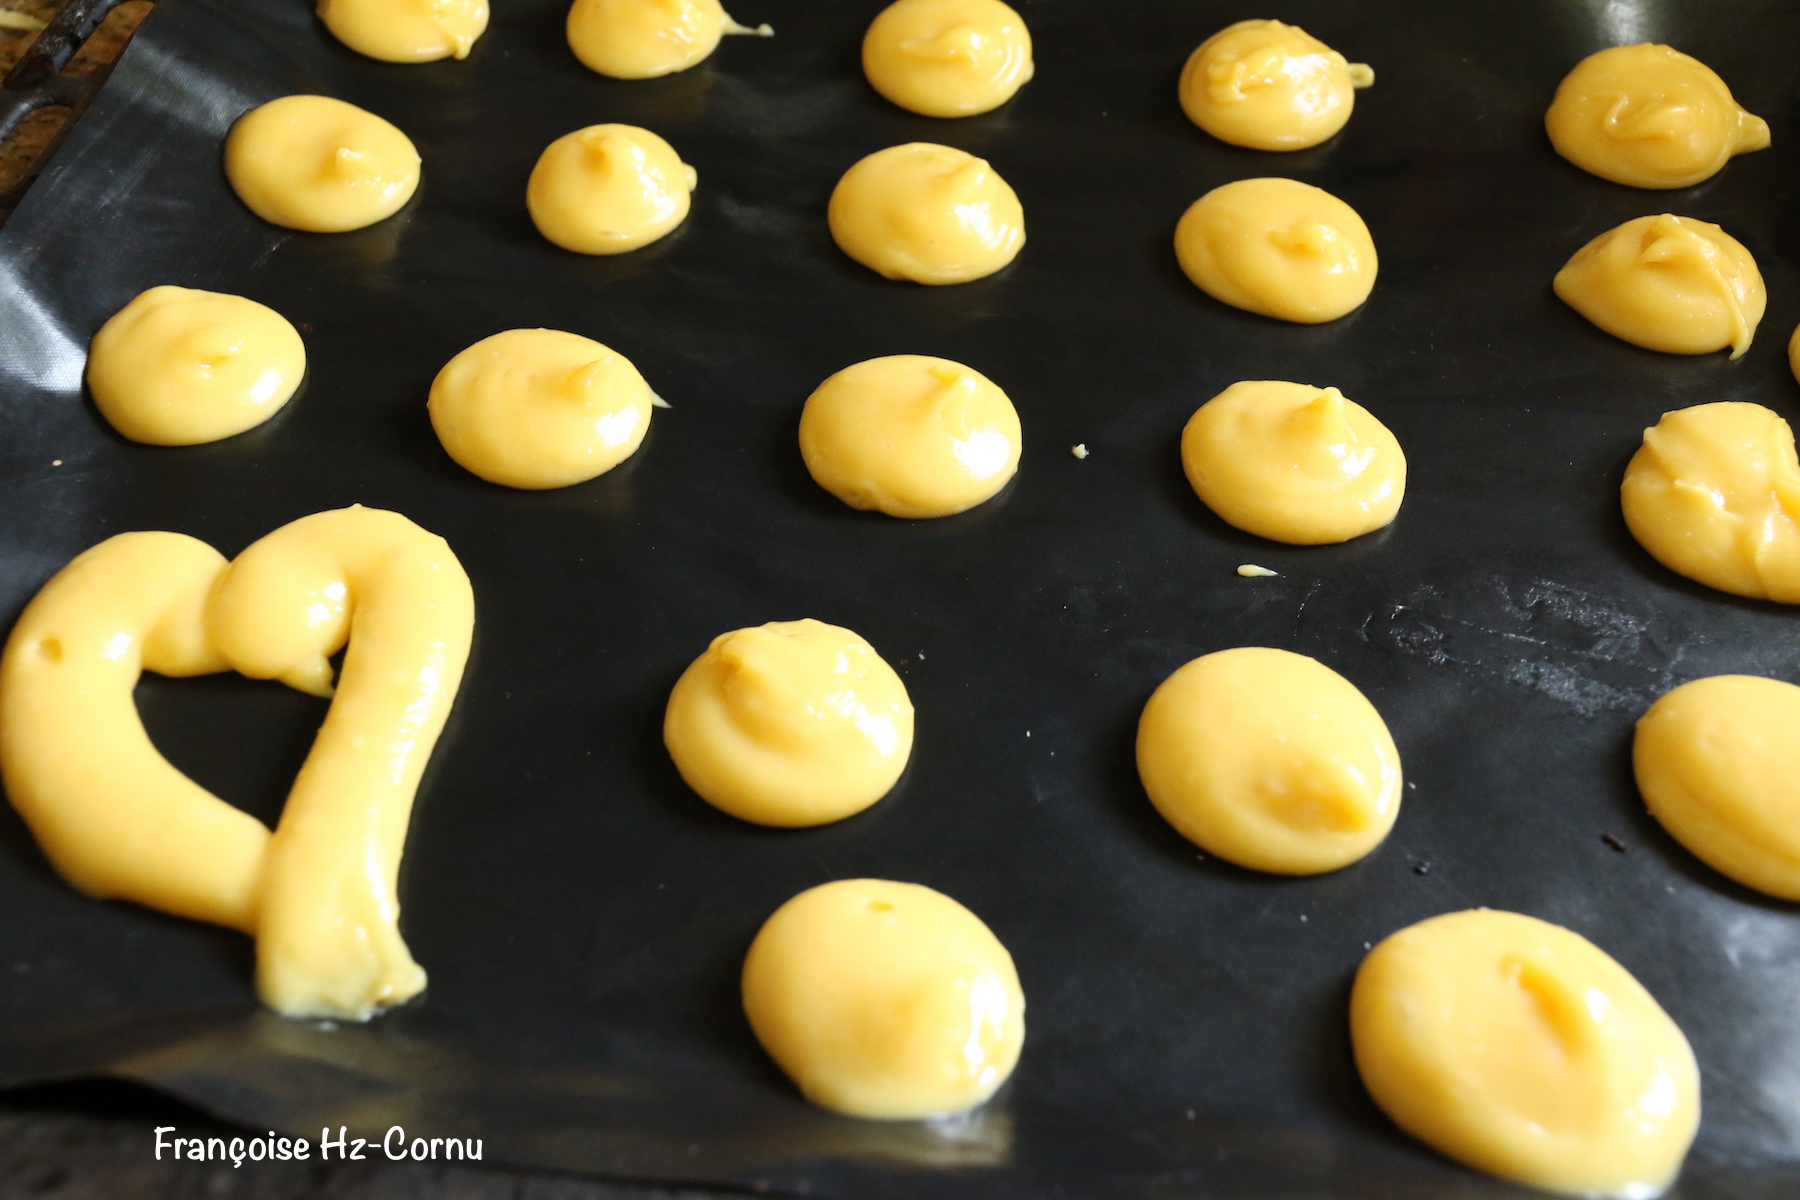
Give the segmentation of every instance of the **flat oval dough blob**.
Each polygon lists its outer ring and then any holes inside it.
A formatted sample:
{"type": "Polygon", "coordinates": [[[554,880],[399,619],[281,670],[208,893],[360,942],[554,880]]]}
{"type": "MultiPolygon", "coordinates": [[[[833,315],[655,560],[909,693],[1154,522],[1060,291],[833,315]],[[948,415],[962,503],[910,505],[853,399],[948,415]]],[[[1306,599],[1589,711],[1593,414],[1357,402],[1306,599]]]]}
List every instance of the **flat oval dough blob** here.
{"type": "Polygon", "coordinates": [[[421,63],[449,58],[464,59],[489,24],[488,0],[318,0],[317,15],[339,42],[368,57],[393,63],[421,63]]]}
{"type": "Polygon", "coordinates": [[[1313,658],[1277,649],[1248,646],[1207,654],[1181,667],[1158,687],[1140,716],[1136,746],[1138,773],[1155,808],[1180,834],[1207,852],[1252,869],[1292,876],[1337,870],[1364,857],[1386,837],[1399,811],[1402,777],[1399,754],[1379,713],[1352,683],[1313,658]]]}
{"type": "Polygon", "coordinates": [[[201,444],[232,436],[268,420],[287,403],[305,376],[305,347],[295,327],[276,311],[244,297],[164,285],[145,290],[103,324],[92,340],[85,377],[99,411],[121,435],[141,443],[170,446],[201,444]]]}
{"type": "Polygon", "coordinates": [[[1014,1070],[1024,1040],[1024,998],[1010,954],[979,918],[947,896],[921,885],[873,879],[850,879],[820,885],[791,898],[765,922],[746,955],[741,982],[744,1009],[758,1041],[810,1101],[829,1109],[864,1118],[914,1119],[962,1111],[986,1101],[1014,1070]]]}
{"type": "Polygon", "coordinates": [[[885,277],[935,285],[966,282],[994,273],[1012,261],[1026,240],[1022,208],[1014,191],[985,160],[947,146],[910,142],[873,153],[852,166],[834,187],[827,217],[833,238],[847,255],[885,277]]]}
{"type": "Polygon", "coordinates": [[[1651,813],[1682,844],[1713,868],[1742,884],[1785,900],[1800,900],[1800,686],[1770,678],[1732,675],[1703,678],[1678,687],[1658,699],[1637,723],[1632,756],[1638,786],[1651,813]]]}
{"type": "Polygon", "coordinates": [[[1555,294],[1601,329],[1632,344],[1667,353],[1704,354],[1731,347],[1733,360],[1746,352],[1767,306],[1764,282],[1750,251],[1715,224],[1669,214],[1639,217],[1599,236],[1578,251],[1553,279],[1555,294]]]}
{"type": "Polygon", "coordinates": [[[1181,450],[1184,470],[1198,497],[1226,522],[1249,533],[1292,544],[1312,545],[1342,542],[1388,525],[1397,514],[1405,491],[1406,459],[1395,437],[1378,419],[1331,387],[1323,388],[1278,381],[1247,381],[1234,384],[1197,410],[1184,429],[1181,450]]]}
{"type": "Polygon", "coordinates": [[[1606,48],[1582,60],[1560,84],[1544,121],[1556,152],[1579,168],[1611,181],[1641,188],[1668,189],[1691,186],[1713,176],[1734,155],[1766,148],[1770,143],[1768,123],[1739,107],[1721,78],[1701,62],[1666,45],[1644,44],[1606,48]]]}
{"type": "Polygon", "coordinates": [[[946,359],[916,355],[896,355],[861,362],[831,375],[807,400],[800,419],[798,444],[814,481],[854,508],[876,510],[902,518],[931,518],[962,512],[994,496],[1015,475],[1021,452],[1021,425],[1008,395],[979,372],[946,359]]]}
{"type": "Polygon", "coordinates": [[[604,124],[584,128],[558,138],[542,153],[528,180],[527,205],[534,224],[548,240],[569,251],[594,255],[622,253],[642,247],[668,234],[686,218],[698,175],[663,138],[645,129],[622,124],[604,124]]]}
{"type": "Polygon", "coordinates": [[[637,450],[648,429],[656,397],[630,360],[598,342],[572,333],[543,329],[516,329],[492,335],[459,352],[437,375],[430,390],[428,412],[441,444],[459,465],[488,481],[520,489],[558,488],[591,479],[613,468],[637,450]]]}
{"type": "Polygon", "coordinates": [[[1638,542],[1663,565],[1695,581],[1731,594],[1800,605],[1800,465],[1791,428],[1778,414],[1757,404],[1720,402],[1665,413],[1657,425],[1645,431],[1643,444],[1628,465],[1620,493],[1625,521],[1638,542]]]}
{"type": "Polygon", "coordinates": [[[1206,194],[1186,211],[1175,230],[1175,250],[1182,269],[1199,288],[1224,303],[1262,315],[1300,323],[1317,323],[1338,319],[1361,305],[1373,289],[1378,269],[1376,250],[1366,225],[1349,205],[1319,188],[1284,178],[1257,178],[1228,183],[1206,194]]]}
{"type": "Polygon", "coordinates": [[[1482,909],[1436,916],[1393,934],[1375,947],[1356,973],[1349,1019],[1357,1067],[1373,1099],[1403,1130],[1455,1160],[1501,1178],[1568,1195],[1643,1200],[1660,1195],[1675,1178],[1699,1123],[1699,1075],[1693,1053],[1679,1028],[1632,975],[1595,945],[1567,929],[1520,914],[1482,909]]]}
{"type": "Polygon", "coordinates": [[[1352,114],[1355,89],[1372,85],[1375,76],[1366,64],[1349,64],[1344,56],[1297,27],[1274,20],[1252,19],[1237,22],[1207,39],[1189,56],[1179,82],[1179,100],[1188,118],[1208,133],[1230,144],[1270,151],[1297,150],[1317,145],[1338,133],[1352,114]]]}
{"type": "Polygon", "coordinates": [[[306,232],[344,232],[369,226],[394,214],[413,196],[419,181],[421,160],[412,142],[399,129],[380,117],[340,100],[318,95],[293,95],[273,100],[242,115],[232,127],[225,144],[225,171],[236,193],[256,215],[275,224],[306,232]]]}
{"type": "Polygon", "coordinates": [[[904,771],[912,747],[915,713],[902,681],[872,647],[852,631],[810,619],[740,629],[717,637],[676,682],[665,711],[664,742],[685,782],[708,803],[736,817],[762,825],[800,827],[830,823],[864,810],[887,794],[904,771]]]}
{"type": "Polygon", "coordinates": [[[610,77],[635,80],[656,77],[686,70],[712,55],[724,34],[773,35],[767,24],[753,28],[740,25],[724,12],[719,0],[573,0],[565,25],[568,43],[579,60],[591,70],[610,77]]]}
{"type": "Polygon", "coordinates": [[[987,112],[1007,102],[1034,74],[1030,34],[1021,16],[1001,0],[897,0],[878,15],[867,30],[862,45],[862,65],[869,82],[884,98],[903,108],[926,116],[954,118],[987,112]]]}

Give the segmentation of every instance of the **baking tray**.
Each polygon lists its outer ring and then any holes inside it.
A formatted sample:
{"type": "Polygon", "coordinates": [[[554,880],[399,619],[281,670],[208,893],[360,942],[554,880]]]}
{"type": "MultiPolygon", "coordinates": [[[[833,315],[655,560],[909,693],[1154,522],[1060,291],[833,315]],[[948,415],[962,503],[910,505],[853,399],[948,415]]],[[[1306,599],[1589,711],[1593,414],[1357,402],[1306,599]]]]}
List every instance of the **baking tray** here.
{"type": "MultiPolygon", "coordinates": [[[[418,800],[401,884],[407,938],[432,979],[424,1001],[354,1029],[285,1022],[256,1010],[242,936],[76,895],[55,878],[10,810],[0,818],[0,1083],[107,1074],[150,1083],[255,1128],[482,1136],[489,1162],[840,1197],[1502,1197],[1516,1191],[1438,1159],[1391,1128],[1358,1086],[1344,1028],[1348,982],[1367,944],[1418,918],[1480,904],[1524,911],[1580,930],[1634,971],[1690,1035],[1703,1070],[1705,1117],[1681,1197],[1793,1196],[1800,1181],[1800,919],[1700,866],[1646,817],[1628,772],[1631,724],[1653,697],[1690,677],[1740,671],[1800,680],[1796,614],[1693,586],[1658,567],[1625,533],[1615,488],[1642,429],[1668,408],[1735,398],[1796,412],[1782,344],[1799,316],[1793,150],[1800,12],[1787,4],[1290,2],[1281,13],[1378,72],[1345,133],[1315,150],[1272,156],[1220,145],[1185,123],[1173,92],[1186,51],[1245,11],[1195,0],[1024,0],[1039,76],[997,113],[942,123],[890,108],[859,77],[857,43],[880,1],[739,0],[736,17],[777,27],[677,77],[625,84],[584,72],[562,44],[562,0],[503,0],[469,60],[403,68],[359,59],[326,36],[300,0],[161,0],[106,89],[0,236],[0,619],[76,552],[122,529],[179,529],[231,553],[295,516],[357,502],[396,509],[448,538],[473,577],[480,615],[468,679],[418,800]],[[997,1100],[962,1120],[885,1125],[809,1108],[761,1055],[736,1005],[735,971],[761,919],[805,886],[860,874],[924,882],[971,906],[1014,952],[1030,1006],[1023,1063],[997,1100]],[[1395,832],[1367,861],[1323,878],[1274,879],[1203,860],[1156,817],[1136,783],[1131,737],[1142,702],[1168,672],[1200,653],[1249,643],[1312,653],[1360,685],[1392,726],[1410,782],[1395,832]],[[860,631],[902,672],[919,712],[915,761],[894,795],[863,815],[815,831],[764,831],[719,815],[686,791],[659,744],[660,709],[677,674],[719,631],[808,614],[860,631]],[[1175,449],[1186,416],[1233,380],[1273,377],[1340,386],[1394,429],[1412,465],[1406,504],[1392,528],[1337,548],[1284,548],[1225,528],[1187,490],[1175,449]],[[794,441],[799,404],[825,375],[862,358],[905,351],[964,360],[1010,391],[1026,429],[1020,477],[994,502],[947,520],[911,523],[849,511],[809,482],[794,441]],[[501,328],[543,325],[593,336],[629,355],[671,404],[633,460],[594,482],[548,494],[505,491],[460,471],[435,444],[422,403],[432,375],[458,349],[501,328]],[[308,338],[309,380],[275,421],[210,447],[149,449],[114,436],[79,389],[85,341],[132,294],[161,282],[239,292],[278,307],[308,338]],[[1638,40],[1668,41],[1710,63],[1773,128],[1774,147],[1685,192],[1636,192],[1585,175],[1553,156],[1539,121],[1560,75],[1595,48],[1638,40]],[[1220,182],[1276,172],[1320,184],[1365,216],[1383,259],[1368,305],[1323,327],[1282,325],[1215,304],[1179,276],[1169,238],[1184,206],[1220,182]],[[1547,281],[1573,249],[1621,220],[1667,209],[1721,223],[1757,255],[1772,297],[1759,339],[1742,361],[1655,355],[1607,338],[1553,298],[1547,281]],[[1023,198],[1030,240],[1010,269],[970,285],[933,289],[881,281],[834,250],[822,216],[831,185],[863,153],[922,138],[987,156],[1023,198]],[[259,222],[234,200],[220,172],[219,139],[249,106],[296,90],[335,94],[394,120],[424,154],[421,192],[394,220],[345,236],[294,235],[259,222]],[[645,124],[699,169],[693,216],[671,238],[616,259],[566,255],[535,235],[521,201],[531,163],[553,137],[600,120],[645,124]]],[[[271,683],[146,678],[139,701],[157,743],[206,787],[272,818],[323,707],[271,683]]]]}
{"type": "Polygon", "coordinates": [[[36,109],[60,105],[69,109],[65,120],[32,159],[19,179],[0,191],[0,224],[3,224],[59,145],[73,128],[111,72],[111,60],[95,62],[85,70],[64,74],[66,66],[121,0],[67,0],[0,80],[0,146],[17,131],[22,120],[36,109]]]}

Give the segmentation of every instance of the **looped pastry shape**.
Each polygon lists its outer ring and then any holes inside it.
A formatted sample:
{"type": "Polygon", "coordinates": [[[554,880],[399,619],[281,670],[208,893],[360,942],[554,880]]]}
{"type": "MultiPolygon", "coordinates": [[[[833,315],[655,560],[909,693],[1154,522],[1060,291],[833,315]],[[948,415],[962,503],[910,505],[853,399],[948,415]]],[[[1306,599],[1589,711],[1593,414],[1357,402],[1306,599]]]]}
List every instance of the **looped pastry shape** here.
{"type": "Polygon", "coordinates": [[[399,933],[396,878],[414,793],[459,686],[472,635],[473,598],[466,574],[445,542],[398,514],[356,506],[301,518],[257,541],[230,564],[208,545],[180,533],[139,532],[117,535],[81,554],[46,584],[20,618],[0,659],[0,770],[8,795],[60,875],[95,898],[116,898],[242,930],[257,938],[259,994],[282,1015],[362,1020],[423,990],[426,979],[399,933]],[[169,763],[152,745],[134,705],[133,689],[143,669],[178,677],[234,670],[334,699],[274,832],[200,787],[169,763]],[[335,695],[329,658],[346,650],[335,695]]]}

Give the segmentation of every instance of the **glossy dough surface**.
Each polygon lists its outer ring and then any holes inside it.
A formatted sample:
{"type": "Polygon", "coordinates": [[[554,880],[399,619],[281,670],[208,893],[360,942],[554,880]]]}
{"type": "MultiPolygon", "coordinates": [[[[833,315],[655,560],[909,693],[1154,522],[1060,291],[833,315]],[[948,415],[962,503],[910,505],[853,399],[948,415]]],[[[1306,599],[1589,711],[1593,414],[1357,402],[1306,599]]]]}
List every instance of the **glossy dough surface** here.
{"type": "Polygon", "coordinates": [[[1140,777],[1156,810],[1184,837],[1210,853],[1255,870],[1295,875],[1332,871],[1363,858],[1385,838],[1399,811],[1402,776],[1399,754],[1379,713],[1352,683],[1313,658],[1277,649],[1248,646],[1205,655],[1178,669],[1158,687],[1141,713],[1135,751],[1140,777]]]}
{"type": "Polygon", "coordinates": [[[1716,174],[1733,155],[1764,149],[1770,144],[1768,123],[1739,107],[1721,78],[1701,62],[1666,45],[1644,44],[1607,48],[1584,59],[1562,80],[1544,122],[1557,153],[1584,170],[1611,181],[1641,188],[1667,189],[1691,186],[1716,174]]]}
{"type": "Polygon", "coordinates": [[[799,444],[808,469],[817,483],[854,508],[878,510],[902,518],[931,518],[962,512],[994,496],[1015,475],[1021,452],[1021,423],[1007,394],[976,370],[948,360],[920,355],[894,355],[861,362],[831,375],[806,401],[799,425],[799,444]]]}
{"type": "Polygon", "coordinates": [[[419,63],[449,58],[464,59],[489,24],[488,0],[318,0],[316,14],[338,40],[367,57],[395,63],[419,63]]]}
{"type": "Polygon", "coordinates": [[[420,178],[420,158],[412,142],[395,126],[378,116],[334,98],[314,95],[293,95],[273,100],[242,115],[231,129],[225,144],[225,171],[236,193],[253,212],[271,223],[306,232],[342,232],[366,227],[394,214],[412,197],[420,178]]]}
{"type": "Polygon", "coordinates": [[[1720,402],[1665,413],[1657,425],[1645,431],[1643,445],[1628,464],[1621,490],[1622,513],[1634,537],[1657,561],[1690,579],[1732,594],[1800,605],[1800,467],[1791,426],[1771,409],[1742,402],[1720,402]]]}
{"type": "Polygon", "coordinates": [[[725,17],[719,0],[574,0],[565,23],[568,43],[580,62],[597,73],[623,79],[651,78],[687,69],[711,55],[720,41],[725,17]]]}
{"type": "Polygon", "coordinates": [[[1599,328],[1630,343],[1666,353],[1703,354],[1730,347],[1735,360],[1748,349],[1766,307],[1764,282],[1750,251],[1715,224],[1669,214],[1636,218],[1594,239],[1575,254],[1553,279],[1555,293],[1599,328]]]}
{"type": "Polygon", "coordinates": [[[527,183],[527,205],[534,224],[547,239],[566,250],[593,255],[617,254],[639,248],[668,234],[686,218],[698,175],[663,138],[645,129],[627,125],[605,124],[587,127],[558,138],[542,153],[527,183]]]}
{"type": "Polygon", "coordinates": [[[996,272],[1012,261],[1026,240],[1022,209],[1016,194],[986,161],[945,145],[910,143],[876,152],[859,161],[839,180],[829,201],[828,218],[832,237],[848,256],[886,277],[936,285],[967,282],[996,272]]]}
{"type": "Polygon", "coordinates": [[[1800,687],[1767,677],[1711,676],[1682,685],[1658,699],[1637,724],[1633,755],[1637,784],[1650,811],[1672,835],[1698,857],[1735,881],[1781,899],[1800,900],[1800,687]]]}
{"type": "Polygon", "coordinates": [[[467,577],[446,544],[396,513],[356,507],[301,518],[254,543],[231,563],[192,537],[160,532],[119,534],[76,558],[45,585],[16,624],[0,664],[0,767],[8,795],[61,875],[89,896],[121,899],[251,932],[257,939],[257,983],[263,1001],[282,1015],[361,1020],[424,989],[425,977],[399,934],[396,880],[414,794],[457,691],[470,644],[474,606],[467,577]],[[135,708],[133,691],[142,668],[180,677],[232,669],[333,699],[274,832],[199,787],[166,761],[151,743],[135,708]],[[330,656],[344,649],[342,675],[334,691],[330,656]]]}
{"type": "Polygon", "coordinates": [[[103,324],[92,340],[85,376],[99,412],[124,436],[141,443],[170,446],[201,444],[232,436],[268,420],[289,401],[305,374],[305,347],[294,326],[274,310],[243,297],[164,285],[145,290],[103,324]]]}
{"type": "Polygon", "coordinates": [[[896,105],[922,115],[950,118],[985,113],[1008,101],[1034,72],[1030,35],[1021,16],[1001,0],[897,0],[874,19],[861,45],[864,73],[877,92],[896,105]]]}
{"type": "Polygon", "coordinates": [[[1335,389],[1276,381],[1237,382],[1197,410],[1184,429],[1181,450],[1184,470],[1197,495],[1220,517],[1237,528],[1281,542],[1309,545],[1341,542],[1386,526],[1397,514],[1405,491],[1406,461],[1397,440],[1379,420],[1335,389]]]}
{"type": "Polygon", "coordinates": [[[774,31],[766,25],[752,28],[737,24],[723,9],[719,0],[575,0],[569,11],[565,27],[568,43],[580,62],[598,73],[620,79],[645,79],[686,70],[712,55],[724,34],[752,34],[771,37],[774,31]]]}
{"type": "Polygon", "coordinates": [[[599,476],[636,452],[648,429],[656,397],[630,360],[596,341],[566,332],[542,329],[518,329],[489,336],[459,353],[439,372],[431,388],[427,409],[440,442],[453,459],[477,476],[508,487],[535,489],[563,487],[599,476]]]}
{"type": "Polygon", "coordinates": [[[1179,97],[1183,110],[1196,125],[1224,142],[1256,149],[1280,151],[1308,148],[1332,137],[1347,123],[1354,105],[1354,90],[1374,83],[1373,71],[1365,64],[1349,64],[1344,56],[1297,27],[1274,20],[1252,19],[1237,22],[1204,41],[1187,60],[1179,82],[1179,97]]]}
{"type": "Polygon", "coordinates": [[[1304,324],[1338,319],[1365,302],[1374,285],[1379,263],[1367,226],[1349,205],[1319,188],[1284,178],[1257,178],[1228,183],[1206,194],[1186,211],[1175,230],[1175,250],[1182,269],[1197,286],[1221,302],[1262,315],[1304,324]]]}
{"type": "Polygon", "coordinates": [[[1433,917],[1387,937],[1366,957],[1356,976],[1351,1002],[1351,1031],[1357,1066],[1372,1097],[1402,1129],[1455,1160],[1503,1178],[1564,1194],[1642,1200],[1661,1194],[1677,1173],[1699,1122],[1699,1082],[1696,1061],[1680,1029],[1628,971],[1580,935],[1526,915],[1481,909],[1433,917]]]}
{"type": "Polygon", "coordinates": [[[664,741],[682,778],[707,802],[736,817],[759,824],[786,827],[814,826],[838,820],[867,808],[888,793],[904,771],[913,744],[914,712],[903,682],[871,646],[852,631],[810,619],[745,628],[718,636],[678,679],[665,711],[664,741]]]}
{"type": "Polygon", "coordinates": [[[867,1118],[910,1119],[960,1111],[984,1102],[1008,1078],[1018,1059],[1024,1036],[1024,999],[1010,954],[979,918],[949,897],[920,885],[873,879],[851,879],[819,885],[789,900],[766,921],[748,952],[741,977],[744,1008],[758,1041],[810,1101],[838,1112],[867,1118]]]}

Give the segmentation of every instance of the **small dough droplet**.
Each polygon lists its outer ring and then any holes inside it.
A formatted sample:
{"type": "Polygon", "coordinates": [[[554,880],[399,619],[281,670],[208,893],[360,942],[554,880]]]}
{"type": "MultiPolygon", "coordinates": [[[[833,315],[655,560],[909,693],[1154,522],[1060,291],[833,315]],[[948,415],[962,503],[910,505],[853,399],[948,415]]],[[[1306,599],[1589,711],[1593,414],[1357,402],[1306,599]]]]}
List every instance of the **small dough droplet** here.
{"type": "Polygon", "coordinates": [[[1240,577],[1251,578],[1277,577],[1279,573],[1273,570],[1254,564],[1244,564],[1236,567],[1236,572],[1240,577]]]}
{"type": "Polygon", "coordinates": [[[1072,455],[1079,460],[1084,460],[1089,456],[1089,452],[1085,444],[1077,444],[1071,448],[1072,455]]]}

